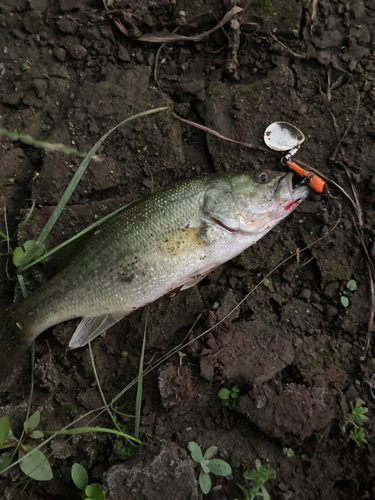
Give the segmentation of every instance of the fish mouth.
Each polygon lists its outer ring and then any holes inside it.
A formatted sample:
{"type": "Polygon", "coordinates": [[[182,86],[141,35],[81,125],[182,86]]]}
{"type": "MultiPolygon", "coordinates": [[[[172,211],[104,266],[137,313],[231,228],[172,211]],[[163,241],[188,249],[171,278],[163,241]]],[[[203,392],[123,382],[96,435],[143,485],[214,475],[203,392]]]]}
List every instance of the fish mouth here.
{"type": "Polygon", "coordinates": [[[294,210],[307,196],[309,192],[309,188],[305,185],[301,185],[295,184],[293,187],[293,173],[286,173],[280,180],[276,188],[275,197],[284,210],[290,212],[294,210]]]}

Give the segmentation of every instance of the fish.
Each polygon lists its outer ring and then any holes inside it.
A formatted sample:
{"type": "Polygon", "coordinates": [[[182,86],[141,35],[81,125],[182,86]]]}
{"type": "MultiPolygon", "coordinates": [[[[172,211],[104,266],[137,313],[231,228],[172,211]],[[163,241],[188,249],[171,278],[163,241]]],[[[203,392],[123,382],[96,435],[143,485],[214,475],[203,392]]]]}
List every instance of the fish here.
{"type": "Polygon", "coordinates": [[[204,279],[211,270],[233,258],[255,243],[298,207],[310,190],[304,185],[293,187],[293,174],[266,170],[258,170],[251,172],[232,172],[191,178],[132,203],[108,220],[97,226],[75,246],[70,262],[41,288],[26,298],[0,311],[0,373],[6,375],[39,334],[58,323],[80,317],[81,321],[68,346],[74,348],[84,346],[127,315],[177,288],[186,289],[204,279]]]}

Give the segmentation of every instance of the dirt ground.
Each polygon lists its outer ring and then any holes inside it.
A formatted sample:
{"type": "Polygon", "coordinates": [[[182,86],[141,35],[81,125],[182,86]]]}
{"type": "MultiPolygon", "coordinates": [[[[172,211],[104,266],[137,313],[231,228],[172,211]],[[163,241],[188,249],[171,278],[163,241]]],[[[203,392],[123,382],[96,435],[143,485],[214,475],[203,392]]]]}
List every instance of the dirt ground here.
{"type": "MultiPolygon", "coordinates": [[[[0,5],[0,127],[87,152],[104,133],[128,116],[151,108],[173,104],[175,114],[209,127],[227,137],[263,147],[263,130],[273,121],[289,121],[301,129],[307,138],[295,158],[321,171],[329,180],[330,196],[314,194],[261,241],[233,261],[220,267],[194,288],[164,296],[150,306],[145,357],[146,368],[190,336],[191,340],[221,319],[281,261],[321,237],[326,237],[276,270],[227,320],[183,350],[185,358],[175,354],[144,378],[139,452],[110,434],[88,433],[69,438],[57,437],[45,447],[55,477],[49,482],[27,481],[17,467],[0,478],[0,493],[7,499],[81,498],[69,475],[73,462],[84,463],[91,482],[101,483],[108,499],[202,499],[188,448],[189,441],[195,441],[204,449],[216,444],[220,457],[232,465],[232,477],[213,477],[213,490],[203,498],[218,500],[244,498],[236,483],[247,485],[242,472],[252,470],[256,458],[276,469],[276,478],[265,484],[273,500],[318,499],[331,500],[375,499],[374,340],[367,349],[371,305],[370,260],[375,258],[375,0],[118,0],[107,11],[100,0],[3,0],[0,5]],[[367,442],[360,447],[341,432],[341,424],[347,417],[350,402],[360,398],[369,409],[365,430],[367,442]],[[198,41],[179,40],[163,44],[141,39],[146,35],[163,31],[192,37],[212,29],[235,4],[242,9],[222,27],[198,41]],[[241,390],[231,408],[222,406],[217,391],[237,385],[241,390]],[[347,281],[356,280],[357,290],[348,291],[347,281]],[[296,453],[290,459],[282,452],[287,446],[296,453]],[[349,298],[349,306],[342,306],[341,297],[349,298]]],[[[280,154],[239,147],[178,121],[167,111],[116,130],[99,150],[103,162],[92,162],[47,242],[48,249],[124,204],[183,179],[209,173],[262,168],[281,170],[280,154]]],[[[79,416],[103,406],[87,348],[69,351],[68,344],[77,322],[71,321],[43,333],[37,340],[33,409],[41,412],[41,430],[59,430],[79,416]]],[[[14,232],[34,200],[36,206],[30,222],[20,236],[20,242],[38,236],[80,162],[79,157],[41,149],[1,137],[0,201],[6,208],[10,233],[14,232]]],[[[108,402],[137,376],[145,321],[144,309],[131,314],[91,344],[101,386],[108,402]]],[[[30,395],[30,350],[7,381],[2,381],[0,415],[9,415],[15,434],[22,428],[30,395]]],[[[116,401],[119,426],[132,433],[136,390],[135,385],[116,401]]],[[[5,256],[0,258],[1,307],[20,295],[5,256]]],[[[43,267],[24,275],[29,293],[43,280],[43,267]]],[[[85,424],[114,427],[105,411],[85,424]]],[[[3,211],[0,230],[5,229],[3,211]]]]}

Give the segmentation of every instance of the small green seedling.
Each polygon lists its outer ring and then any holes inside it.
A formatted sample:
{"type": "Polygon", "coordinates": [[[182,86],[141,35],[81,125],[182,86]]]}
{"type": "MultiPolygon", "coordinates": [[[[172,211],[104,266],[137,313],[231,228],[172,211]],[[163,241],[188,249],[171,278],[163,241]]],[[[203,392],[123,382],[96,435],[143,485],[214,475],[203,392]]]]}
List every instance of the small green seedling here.
{"type": "Polygon", "coordinates": [[[71,476],[73,481],[77,488],[85,493],[81,497],[85,500],[105,500],[104,493],[100,484],[98,483],[88,484],[88,476],[87,472],[83,466],[77,463],[74,463],[71,470],[71,476]]]}
{"type": "MultiPolygon", "coordinates": [[[[347,307],[348,307],[350,302],[348,297],[349,293],[346,291],[344,291],[341,296],[340,299],[341,304],[346,308],[347,307]]],[[[357,290],[357,282],[354,280],[349,280],[346,285],[346,288],[351,292],[357,290]]]]}
{"type": "Polygon", "coordinates": [[[211,489],[211,482],[210,473],[221,476],[229,476],[232,472],[230,465],[226,462],[220,459],[212,458],[218,453],[218,447],[214,446],[209,447],[203,456],[200,446],[194,442],[189,442],[189,447],[192,459],[194,462],[194,467],[200,467],[199,478],[199,483],[202,493],[207,494],[211,489]]]}
{"type": "Polygon", "coordinates": [[[355,291],[357,288],[357,282],[354,280],[349,280],[346,285],[346,287],[347,287],[349,291],[355,291]]]}
{"type": "Polygon", "coordinates": [[[283,450],[283,454],[287,456],[289,458],[293,457],[295,454],[294,450],[293,449],[284,447],[283,450]]]}
{"type": "Polygon", "coordinates": [[[181,367],[182,365],[182,359],[187,356],[186,354],[181,351],[178,351],[177,353],[179,357],[179,363],[181,367]]]}
{"type": "Polygon", "coordinates": [[[24,474],[33,479],[44,481],[52,480],[53,474],[50,465],[44,453],[37,449],[35,449],[35,445],[25,444],[26,438],[39,439],[45,436],[43,433],[36,429],[40,421],[40,414],[38,410],[24,422],[23,431],[19,440],[13,434],[10,425],[9,417],[6,415],[0,418],[0,450],[14,448],[13,453],[9,452],[3,453],[0,457],[0,473],[10,465],[17,450],[18,450],[18,459],[21,460],[19,464],[20,468],[24,474]]]}
{"type": "Polygon", "coordinates": [[[218,309],[220,305],[219,302],[216,301],[212,306],[213,310],[214,310],[218,309]]]}
{"type": "Polygon", "coordinates": [[[30,69],[30,65],[26,63],[24,63],[22,67],[22,71],[28,71],[30,69]]]}
{"type": "Polygon", "coordinates": [[[252,500],[257,496],[261,497],[265,500],[270,500],[270,497],[264,485],[265,482],[275,478],[276,472],[268,464],[262,465],[259,459],[255,459],[255,468],[250,472],[245,471],[243,475],[245,479],[251,480],[256,484],[248,490],[244,487],[238,483],[237,484],[239,488],[243,491],[244,495],[244,500],[252,500]]]}
{"type": "Polygon", "coordinates": [[[341,304],[345,307],[345,308],[349,306],[349,301],[348,297],[344,296],[341,296],[340,299],[341,304]]]}
{"type": "Polygon", "coordinates": [[[239,395],[240,390],[238,386],[234,385],[231,390],[227,389],[228,388],[223,388],[218,392],[218,396],[221,400],[222,405],[227,407],[232,408],[232,406],[233,400],[238,398],[238,393],[239,395]]]}
{"type": "Polygon", "coordinates": [[[356,442],[359,447],[363,443],[367,443],[363,426],[369,419],[365,414],[369,411],[367,407],[362,407],[360,400],[357,400],[355,405],[355,407],[351,401],[349,402],[350,406],[350,412],[347,419],[342,426],[342,430],[345,435],[347,435],[347,426],[350,425],[351,426],[348,437],[356,442]]]}

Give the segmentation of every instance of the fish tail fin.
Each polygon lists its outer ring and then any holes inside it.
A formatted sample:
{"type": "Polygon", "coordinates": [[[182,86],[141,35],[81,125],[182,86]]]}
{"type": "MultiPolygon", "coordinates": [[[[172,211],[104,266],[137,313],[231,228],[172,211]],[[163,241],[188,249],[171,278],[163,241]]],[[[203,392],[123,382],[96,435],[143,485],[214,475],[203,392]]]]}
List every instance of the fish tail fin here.
{"type": "Polygon", "coordinates": [[[27,328],[21,326],[17,321],[17,309],[18,303],[5,309],[0,309],[0,380],[7,377],[15,366],[16,363],[32,342],[33,340],[33,336],[29,335],[27,328]]]}

